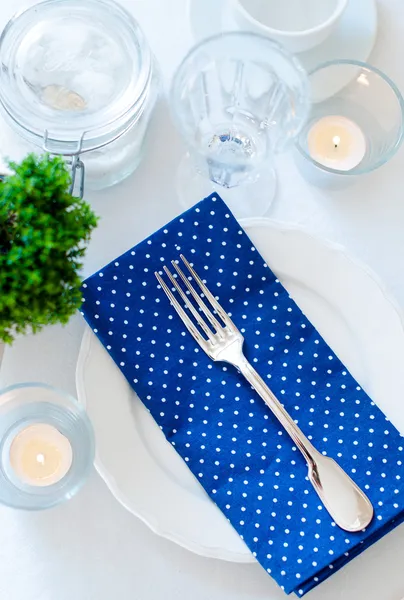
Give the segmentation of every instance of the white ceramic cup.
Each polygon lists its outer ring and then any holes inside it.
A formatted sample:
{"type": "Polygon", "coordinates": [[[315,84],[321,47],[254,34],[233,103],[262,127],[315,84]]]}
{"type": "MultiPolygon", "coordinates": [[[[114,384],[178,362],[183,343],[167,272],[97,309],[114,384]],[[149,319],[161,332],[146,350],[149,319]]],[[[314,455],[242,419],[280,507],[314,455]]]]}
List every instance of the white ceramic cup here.
{"type": "Polygon", "coordinates": [[[239,29],[250,31],[270,37],[277,41],[291,52],[296,53],[308,50],[322,43],[333,31],[347,6],[349,0],[231,0],[233,16],[239,29]]]}

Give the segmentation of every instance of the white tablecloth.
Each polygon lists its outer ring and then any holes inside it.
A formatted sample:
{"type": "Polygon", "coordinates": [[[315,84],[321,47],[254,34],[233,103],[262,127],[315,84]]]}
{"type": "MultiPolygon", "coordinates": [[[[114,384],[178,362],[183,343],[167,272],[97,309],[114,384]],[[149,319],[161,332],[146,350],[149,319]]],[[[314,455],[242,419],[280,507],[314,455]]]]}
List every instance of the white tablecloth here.
{"type": "MultiPolygon", "coordinates": [[[[0,598],[6,600],[174,600],[191,597],[195,600],[263,600],[269,597],[281,600],[284,596],[258,565],[236,565],[199,557],[151,533],[144,524],[126,512],[113,498],[95,472],[85,489],[68,504],[48,512],[37,514],[21,513],[0,507],[0,598]]],[[[279,159],[279,194],[269,214],[278,220],[296,223],[320,236],[340,242],[377,272],[400,303],[404,307],[404,181],[402,171],[404,149],[389,164],[343,192],[326,192],[309,186],[298,174],[290,155],[279,159]]],[[[169,119],[167,107],[163,100],[157,110],[150,133],[147,159],[134,177],[112,190],[87,196],[102,219],[93,237],[86,261],[85,274],[89,274],[179,213],[172,178],[183,147],[169,119]]],[[[48,382],[75,394],[75,366],[84,325],[77,316],[66,328],[52,327],[37,336],[20,339],[5,352],[0,377],[2,385],[31,380],[48,382]]],[[[314,600],[399,600],[404,594],[404,574],[394,551],[404,543],[404,534],[403,526],[379,542],[377,551],[383,550],[379,568],[366,574],[362,556],[309,595],[314,600]],[[347,587],[346,574],[355,572],[356,585],[347,587]]],[[[140,19],[167,80],[191,43],[191,33],[186,19],[186,0],[122,0],[140,19]]],[[[370,62],[386,71],[404,91],[404,19],[401,0],[379,0],[380,31],[370,62]]],[[[2,0],[0,23],[5,22],[24,0],[2,0]]],[[[366,552],[377,552],[375,546],[366,552]]]]}

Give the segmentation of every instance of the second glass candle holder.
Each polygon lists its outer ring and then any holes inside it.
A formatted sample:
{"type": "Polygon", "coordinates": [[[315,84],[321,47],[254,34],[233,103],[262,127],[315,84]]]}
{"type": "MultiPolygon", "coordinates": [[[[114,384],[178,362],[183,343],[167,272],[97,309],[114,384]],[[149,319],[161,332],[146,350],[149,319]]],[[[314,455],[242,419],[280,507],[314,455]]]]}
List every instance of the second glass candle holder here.
{"type": "Polygon", "coordinates": [[[321,64],[308,75],[311,89],[311,110],[309,118],[298,138],[295,155],[297,164],[304,177],[314,185],[333,188],[344,187],[355,180],[357,176],[367,173],[380,167],[393,157],[403,141],[404,125],[404,101],[401,93],[393,81],[377,68],[359,61],[341,60],[321,64]]]}

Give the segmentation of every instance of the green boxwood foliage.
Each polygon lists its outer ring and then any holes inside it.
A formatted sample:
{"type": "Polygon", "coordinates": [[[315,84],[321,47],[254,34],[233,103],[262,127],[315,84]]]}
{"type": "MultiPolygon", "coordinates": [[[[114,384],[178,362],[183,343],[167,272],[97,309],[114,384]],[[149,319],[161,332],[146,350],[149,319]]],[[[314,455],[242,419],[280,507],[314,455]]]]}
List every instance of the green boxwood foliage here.
{"type": "Polygon", "coordinates": [[[30,154],[19,164],[9,163],[13,173],[0,182],[0,339],[11,344],[15,333],[37,332],[47,324],[66,323],[81,304],[80,279],[79,272],[91,232],[98,222],[88,203],[69,194],[70,174],[62,158],[30,154]]]}

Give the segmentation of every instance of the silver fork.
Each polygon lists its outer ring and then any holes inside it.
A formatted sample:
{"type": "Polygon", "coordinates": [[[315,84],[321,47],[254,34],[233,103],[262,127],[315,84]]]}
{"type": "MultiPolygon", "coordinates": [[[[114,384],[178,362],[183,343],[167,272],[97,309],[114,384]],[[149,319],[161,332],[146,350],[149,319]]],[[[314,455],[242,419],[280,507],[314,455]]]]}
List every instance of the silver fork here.
{"type": "Polygon", "coordinates": [[[336,524],[341,528],[350,532],[360,531],[369,525],[373,517],[373,505],[364,493],[338,464],[335,460],[320,453],[308,439],[254,368],[247,360],[243,353],[244,338],[234,323],[209,290],[184,256],[180,255],[181,259],[199,288],[200,294],[195,289],[176,261],[171,261],[176,273],[176,278],[165,265],[164,272],[188,309],[188,314],[178,301],[170,288],[159,273],[155,272],[156,278],[190,333],[208,356],[215,361],[224,361],[236,367],[267,405],[290,436],[305,458],[308,468],[308,477],[321,500],[336,524]],[[209,309],[202,297],[208,302],[213,310],[209,309]],[[188,293],[184,292],[184,286],[188,293]]]}

